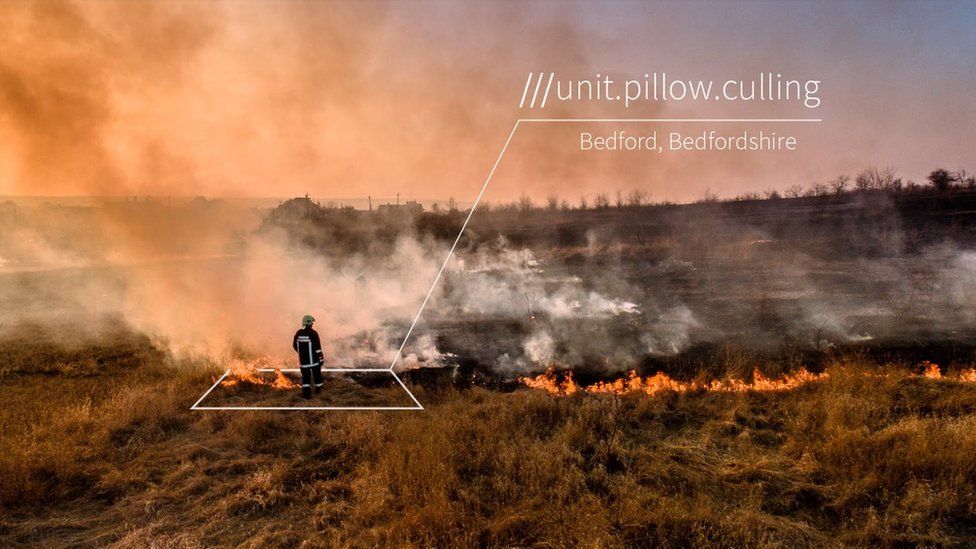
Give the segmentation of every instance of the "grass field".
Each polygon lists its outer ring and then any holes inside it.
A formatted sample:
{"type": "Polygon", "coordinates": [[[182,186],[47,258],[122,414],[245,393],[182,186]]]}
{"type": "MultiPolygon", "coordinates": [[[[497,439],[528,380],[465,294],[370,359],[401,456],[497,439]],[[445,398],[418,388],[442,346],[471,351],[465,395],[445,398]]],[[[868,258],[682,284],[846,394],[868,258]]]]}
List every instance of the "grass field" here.
{"type": "Polygon", "coordinates": [[[143,337],[120,331],[103,339],[60,347],[49,340],[8,338],[0,344],[3,365],[0,458],[1,545],[161,547],[234,546],[634,546],[966,546],[976,537],[976,385],[907,376],[914,365],[880,364],[853,356],[831,358],[827,379],[787,392],[763,393],[553,396],[530,389],[505,392],[412,387],[427,408],[424,412],[190,412],[190,406],[222,371],[219,365],[177,359],[155,348],[143,337]]]}
{"type": "MultiPolygon", "coordinates": [[[[497,211],[474,224],[459,263],[447,273],[399,363],[432,366],[402,373],[424,411],[373,412],[190,410],[228,367],[287,349],[297,312],[314,303],[333,363],[387,365],[415,308],[403,306],[427,290],[435,245],[402,244],[399,229],[368,213],[326,211],[310,220],[270,215],[292,244],[244,232],[256,241],[239,256],[225,258],[223,248],[184,250],[130,262],[32,263],[26,250],[0,279],[0,299],[14,313],[0,316],[0,546],[235,547],[470,547],[688,547],[976,546],[976,335],[973,193],[960,191],[953,200],[938,194],[846,194],[838,197],[573,211],[497,211]],[[683,390],[621,395],[579,391],[567,397],[528,387],[517,378],[540,374],[549,365],[572,371],[581,387],[612,381],[632,369],[647,377],[661,370],[683,390]],[[812,373],[787,390],[704,390],[713,381],[729,387],[796,375],[804,367],[812,373]],[[370,254],[342,257],[374,233],[387,235],[370,254]],[[292,272],[314,273],[300,283],[312,298],[294,293],[292,272]],[[342,238],[361,216],[377,224],[342,238]],[[223,353],[182,345],[200,338],[223,353]]],[[[329,378],[319,405],[411,405],[408,395],[392,380],[346,375],[329,378]]],[[[263,380],[222,384],[206,398],[210,405],[305,405],[294,382],[267,374],[263,380]]],[[[419,233],[452,235],[458,214],[421,215],[419,233]]]]}

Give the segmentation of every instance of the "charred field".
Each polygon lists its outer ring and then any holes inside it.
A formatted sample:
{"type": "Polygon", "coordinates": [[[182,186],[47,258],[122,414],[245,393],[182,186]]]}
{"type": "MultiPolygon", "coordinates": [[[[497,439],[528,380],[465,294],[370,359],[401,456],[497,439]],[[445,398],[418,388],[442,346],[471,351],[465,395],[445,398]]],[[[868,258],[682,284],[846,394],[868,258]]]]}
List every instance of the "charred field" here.
{"type": "MultiPolygon", "coordinates": [[[[322,314],[328,349],[340,367],[385,365],[409,323],[415,299],[369,298],[421,291],[463,219],[462,211],[382,218],[295,202],[261,213],[231,238],[205,238],[206,249],[157,249],[147,263],[80,262],[38,269],[41,254],[6,243],[7,273],[0,275],[0,297],[30,315],[0,317],[0,541],[6,546],[637,546],[971,546],[976,535],[976,370],[976,213],[976,194],[957,192],[847,193],[838,196],[572,211],[494,207],[476,215],[401,360],[400,374],[426,409],[420,412],[191,411],[190,406],[233,362],[252,367],[263,353],[254,342],[272,329],[234,308],[231,321],[198,309],[165,308],[190,283],[216,278],[214,287],[191,294],[209,305],[237,292],[233,273],[263,289],[275,276],[234,258],[248,254],[309,268],[309,255],[330,265],[321,296],[338,289],[357,298],[348,310],[334,297],[335,318],[322,314]],[[157,316],[132,316],[130,296],[153,295],[130,274],[171,267],[166,298],[150,301],[157,316]],[[215,351],[187,350],[198,316],[210,332],[227,324],[247,336],[215,351]],[[242,240],[269,236],[288,251],[241,250],[242,240]],[[408,271],[420,272],[418,285],[400,289],[388,283],[408,271]],[[89,299],[109,295],[123,305],[92,312],[89,299]],[[206,275],[195,271],[190,257],[206,257],[206,275]],[[647,383],[606,385],[636,377],[647,383]],[[569,371],[578,390],[565,390],[569,371]],[[534,384],[551,379],[554,391],[534,384]]],[[[298,403],[295,381],[234,370],[238,379],[223,397],[230,402],[298,403]]],[[[394,383],[365,376],[330,376],[326,393],[337,402],[396,402],[404,396],[394,383]]],[[[64,236],[64,213],[18,224],[52,248],[80,245],[64,236]]],[[[197,212],[180,210],[199,232],[215,212],[197,212]]]]}

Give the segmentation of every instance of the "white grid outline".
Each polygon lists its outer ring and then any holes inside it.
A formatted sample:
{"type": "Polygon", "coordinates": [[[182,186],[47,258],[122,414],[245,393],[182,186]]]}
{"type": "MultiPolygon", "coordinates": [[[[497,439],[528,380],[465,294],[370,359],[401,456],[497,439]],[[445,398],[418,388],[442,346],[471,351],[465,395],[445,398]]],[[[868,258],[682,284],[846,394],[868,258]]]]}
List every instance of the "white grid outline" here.
{"type": "MultiPolygon", "coordinates": [[[[363,369],[323,368],[322,372],[390,372],[417,406],[411,407],[385,407],[375,406],[353,407],[240,407],[236,406],[220,407],[198,406],[230,373],[229,369],[203,394],[191,408],[191,410],[424,410],[423,406],[403,382],[394,369],[409,339],[413,332],[456,248],[518,128],[523,123],[605,123],[609,122],[626,123],[821,123],[822,118],[519,118],[515,122],[507,138],[491,168],[462,225],[460,230],[410,326],[389,368],[367,368],[363,369]]],[[[299,371],[295,367],[280,371],[299,371]]],[[[260,372],[271,372],[275,369],[261,369],[260,372]]],[[[525,93],[530,85],[527,81],[525,93]]],[[[541,83],[541,75],[537,88],[541,83]]]]}
{"type": "MultiPolygon", "coordinates": [[[[397,375],[387,368],[323,368],[322,372],[379,372],[392,374],[399,384],[407,393],[416,405],[412,406],[200,406],[201,402],[215,389],[220,385],[231,372],[229,369],[221,375],[203,395],[191,406],[190,410],[314,410],[321,411],[384,410],[423,410],[422,406],[397,375]]],[[[299,372],[301,368],[284,368],[276,370],[284,372],[299,372]]],[[[261,373],[269,373],[277,371],[272,368],[264,368],[256,370],[261,373]]]]}

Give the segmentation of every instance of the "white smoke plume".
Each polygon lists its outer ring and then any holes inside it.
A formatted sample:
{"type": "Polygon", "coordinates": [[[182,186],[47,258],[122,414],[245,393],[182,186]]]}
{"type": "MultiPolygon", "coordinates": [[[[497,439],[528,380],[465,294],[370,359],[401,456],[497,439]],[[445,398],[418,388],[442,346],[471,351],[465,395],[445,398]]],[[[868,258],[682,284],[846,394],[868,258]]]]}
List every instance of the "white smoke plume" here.
{"type": "Polygon", "coordinates": [[[679,305],[662,312],[648,327],[648,331],[640,338],[646,347],[646,351],[651,354],[674,354],[680,352],[690,343],[692,330],[702,327],[701,323],[696,319],[692,311],[684,305],[679,305]]]}

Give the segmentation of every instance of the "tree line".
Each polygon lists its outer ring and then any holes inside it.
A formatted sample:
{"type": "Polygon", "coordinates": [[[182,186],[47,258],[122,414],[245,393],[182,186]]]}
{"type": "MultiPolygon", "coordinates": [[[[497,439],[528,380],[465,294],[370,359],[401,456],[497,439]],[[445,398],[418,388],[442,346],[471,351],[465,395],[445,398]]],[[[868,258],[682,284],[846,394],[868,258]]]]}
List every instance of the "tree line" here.
{"type": "MultiPolygon", "coordinates": [[[[892,193],[907,192],[933,192],[945,193],[957,190],[976,191],[976,176],[963,169],[952,171],[942,168],[934,169],[921,183],[899,177],[894,167],[867,167],[853,176],[841,174],[825,182],[813,182],[805,186],[796,184],[781,190],[772,189],[761,192],[749,192],[723,199],[709,189],[704,191],[694,203],[709,203],[727,201],[767,200],[833,196],[855,193],[882,192],[892,193]]],[[[671,201],[651,202],[652,193],[644,188],[635,188],[628,191],[617,191],[613,194],[602,192],[590,196],[581,195],[575,205],[555,192],[549,194],[543,203],[536,203],[528,194],[524,194],[514,201],[498,203],[481,203],[478,210],[512,213],[538,211],[598,210],[614,208],[632,208],[653,205],[673,205],[671,201]]],[[[451,199],[450,204],[457,204],[451,199]]]]}

